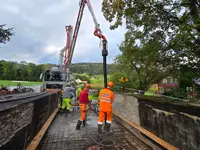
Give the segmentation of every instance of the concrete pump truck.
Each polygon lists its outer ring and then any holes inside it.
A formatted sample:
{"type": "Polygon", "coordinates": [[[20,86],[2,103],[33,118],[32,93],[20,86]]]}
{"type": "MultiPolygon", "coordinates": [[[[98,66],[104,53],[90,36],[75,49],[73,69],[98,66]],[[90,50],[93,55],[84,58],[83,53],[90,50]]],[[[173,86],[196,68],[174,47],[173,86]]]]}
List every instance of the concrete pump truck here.
{"type": "Polygon", "coordinates": [[[107,75],[106,66],[106,56],[108,55],[107,48],[107,42],[106,38],[102,33],[99,23],[98,23],[91,4],[89,0],[80,0],[79,5],[79,10],[77,18],[75,27],[74,32],[73,31],[73,27],[71,25],[65,26],[66,31],[67,35],[66,45],[64,48],[60,50],[60,54],[59,59],[60,64],[59,68],[53,68],[49,70],[45,70],[45,72],[41,74],[40,79],[44,80],[43,81],[43,85],[42,88],[45,89],[51,88],[55,89],[55,88],[59,89],[63,89],[65,88],[67,83],[72,82],[73,82],[75,77],[73,75],[69,70],[69,67],[71,63],[78,35],[85,6],[86,5],[87,5],[95,25],[94,35],[96,36],[102,41],[103,45],[102,55],[104,59],[104,78],[105,86],[107,83],[107,78],[106,73],[107,75]],[[64,59],[64,65],[63,62],[63,57],[64,59]],[[72,31],[73,35],[72,37],[72,31]]]}

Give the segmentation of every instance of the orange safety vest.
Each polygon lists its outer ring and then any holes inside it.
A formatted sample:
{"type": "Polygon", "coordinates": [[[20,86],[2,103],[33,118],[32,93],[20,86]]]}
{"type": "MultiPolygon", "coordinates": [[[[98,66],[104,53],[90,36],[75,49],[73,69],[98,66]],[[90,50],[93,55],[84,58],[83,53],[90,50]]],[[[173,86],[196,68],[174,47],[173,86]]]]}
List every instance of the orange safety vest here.
{"type": "Polygon", "coordinates": [[[100,106],[99,111],[111,112],[112,110],[112,103],[114,100],[114,95],[113,91],[109,90],[111,89],[106,88],[101,90],[100,89],[98,100],[99,98],[99,104],[100,106]]]}

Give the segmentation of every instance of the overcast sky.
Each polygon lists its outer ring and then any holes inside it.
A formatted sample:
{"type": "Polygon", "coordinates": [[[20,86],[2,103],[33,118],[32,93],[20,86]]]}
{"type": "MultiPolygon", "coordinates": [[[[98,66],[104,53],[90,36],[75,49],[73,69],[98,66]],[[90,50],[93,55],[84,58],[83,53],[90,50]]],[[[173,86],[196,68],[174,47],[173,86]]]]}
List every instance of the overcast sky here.
{"type": "MultiPolygon", "coordinates": [[[[66,36],[65,26],[70,25],[75,26],[75,24],[79,7],[79,0],[5,0],[1,2],[0,9],[0,24],[7,24],[7,27],[14,27],[15,34],[12,38],[10,42],[5,45],[1,45],[0,50],[0,59],[15,61],[25,61],[37,63],[54,63],[58,64],[59,60],[59,50],[65,46],[66,36]]],[[[99,46],[100,40],[93,35],[94,28],[94,24],[91,16],[89,12],[86,6],[84,13],[72,61],[72,63],[85,62],[102,62],[101,49],[99,46]]],[[[115,56],[119,54],[119,50],[116,44],[120,44],[124,37],[125,30],[124,26],[114,31],[109,29],[109,23],[105,19],[101,11],[101,0],[91,0],[92,5],[99,23],[101,24],[101,28],[106,36],[108,40],[108,45],[109,51],[108,62],[111,63],[115,56]]]]}

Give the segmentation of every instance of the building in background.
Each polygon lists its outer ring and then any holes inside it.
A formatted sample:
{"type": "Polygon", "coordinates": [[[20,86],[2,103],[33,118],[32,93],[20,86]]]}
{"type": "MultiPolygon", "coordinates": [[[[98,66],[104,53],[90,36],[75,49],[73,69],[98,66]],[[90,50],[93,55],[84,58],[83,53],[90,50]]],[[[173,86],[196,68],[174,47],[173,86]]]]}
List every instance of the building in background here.
{"type": "Polygon", "coordinates": [[[162,94],[171,90],[175,88],[178,88],[179,86],[179,84],[178,79],[171,77],[168,77],[164,78],[158,82],[158,92],[162,94]]]}

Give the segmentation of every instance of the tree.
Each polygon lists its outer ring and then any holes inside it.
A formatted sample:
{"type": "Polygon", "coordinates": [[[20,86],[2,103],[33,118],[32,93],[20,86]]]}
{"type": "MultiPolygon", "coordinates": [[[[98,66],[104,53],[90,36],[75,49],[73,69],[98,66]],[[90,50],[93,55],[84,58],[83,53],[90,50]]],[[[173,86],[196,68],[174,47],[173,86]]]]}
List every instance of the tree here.
{"type": "Polygon", "coordinates": [[[8,41],[10,41],[10,38],[13,34],[13,28],[6,28],[8,29],[4,28],[6,26],[4,25],[0,25],[0,43],[3,43],[4,44],[8,41]]]}
{"type": "Polygon", "coordinates": [[[138,88],[142,90],[147,90],[150,84],[162,79],[163,75],[167,73],[167,69],[166,71],[159,62],[163,60],[160,56],[159,49],[162,49],[162,43],[159,42],[159,40],[155,40],[143,41],[139,44],[134,40],[134,32],[133,32],[129,30],[128,31],[125,35],[125,39],[122,43],[120,47],[120,51],[122,52],[121,56],[118,56],[117,60],[120,65],[125,68],[126,68],[127,71],[126,71],[129,75],[134,72],[134,77],[132,78],[137,78],[139,83],[139,87],[138,88]]]}
{"type": "Polygon", "coordinates": [[[32,63],[27,63],[23,61],[21,63],[5,61],[4,60],[0,60],[0,79],[7,80],[21,80],[36,81],[40,81],[39,78],[40,74],[45,70],[45,64],[36,65],[32,63]]]}
{"type": "Polygon", "coordinates": [[[160,59],[159,63],[163,65],[161,66],[166,69],[171,70],[177,74],[184,70],[185,66],[189,71],[194,73],[191,78],[199,76],[200,68],[200,14],[200,0],[165,0],[161,1],[151,0],[116,0],[114,1],[103,1],[102,5],[103,5],[102,9],[104,16],[111,24],[110,28],[115,29],[122,24],[124,17],[126,22],[126,27],[128,31],[132,33],[129,40],[140,41],[141,44],[140,47],[144,47],[148,42],[149,48],[154,45],[149,45],[151,41],[155,41],[161,45],[157,50],[160,59]]]}
{"type": "Polygon", "coordinates": [[[200,53],[199,48],[200,44],[199,40],[200,30],[200,21],[199,17],[200,9],[199,11],[200,2],[197,0],[179,0],[173,1],[175,0],[156,1],[152,0],[131,0],[127,1],[123,0],[118,0],[110,2],[103,0],[103,6],[102,10],[106,19],[110,22],[113,22],[114,18],[116,20],[112,26],[111,24],[111,29],[115,29],[122,24],[122,20],[125,16],[126,21],[126,25],[127,29],[130,29],[135,32],[136,38],[142,40],[154,39],[154,33],[159,32],[160,39],[166,47],[163,50],[163,55],[167,55],[173,62],[178,62],[179,64],[184,61],[187,56],[188,60],[187,64],[191,63],[195,64],[199,61],[200,53]]]}

